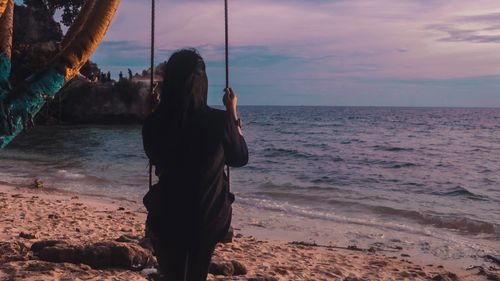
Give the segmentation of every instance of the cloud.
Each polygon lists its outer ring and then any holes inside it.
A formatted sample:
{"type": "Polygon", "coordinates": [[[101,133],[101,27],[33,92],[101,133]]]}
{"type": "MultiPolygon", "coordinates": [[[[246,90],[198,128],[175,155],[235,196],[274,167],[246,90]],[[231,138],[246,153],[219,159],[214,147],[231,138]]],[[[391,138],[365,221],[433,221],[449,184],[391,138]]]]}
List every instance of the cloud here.
{"type": "MultiPolygon", "coordinates": [[[[402,103],[409,93],[415,93],[411,100],[421,105],[426,103],[433,104],[431,92],[456,94],[461,103],[468,99],[464,91],[472,91],[472,87],[465,87],[468,77],[493,77],[500,72],[500,55],[496,45],[500,40],[500,2],[496,0],[366,0],[362,1],[342,0],[335,1],[321,0],[231,0],[230,5],[230,32],[231,78],[236,87],[241,87],[242,103],[298,103],[311,101],[311,95],[316,96],[321,104],[355,104],[367,101],[391,104],[395,101],[402,103]],[[430,80],[444,81],[443,84],[424,82],[430,80]],[[370,85],[362,81],[385,81],[370,85]],[[366,98],[368,92],[372,92],[375,98],[366,98]],[[453,79],[462,80],[464,84],[454,83],[453,79]],[[414,81],[413,85],[399,81],[414,81]],[[384,91],[393,92],[387,96],[384,91]]],[[[156,43],[157,51],[156,62],[164,61],[175,49],[192,46],[198,49],[207,62],[211,86],[214,91],[219,91],[224,79],[224,31],[222,2],[196,0],[157,1],[156,43]]],[[[123,0],[117,15],[102,45],[93,57],[103,68],[120,69],[132,68],[134,72],[147,68],[149,57],[149,6],[137,0],[123,0]]],[[[474,92],[490,97],[495,87],[477,87],[474,92]]],[[[487,80],[486,85],[497,85],[493,81],[487,80]]]]}
{"type": "Polygon", "coordinates": [[[500,22],[500,12],[496,12],[498,13],[490,13],[475,15],[457,17],[456,21],[459,22],[467,22],[465,23],[474,22],[478,22],[491,24],[492,23],[498,23],[499,20],[500,22]]]}
{"type": "MultiPolygon", "coordinates": [[[[433,30],[439,31],[447,34],[447,36],[442,38],[438,39],[438,41],[445,42],[460,42],[483,43],[496,43],[500,42],[500,35],[484,35],[480,34],[486,28],[470,29],[462,29],[458,28],[451,24],[435,24],[427,26],[428,29],[433,30]]],[[[487,30],[493,30],[491,29],[486,29],[487,30]]]]}
{"type": "Polygon", "coordinates": [[[459,16],[451,20],[449,23],[433,24],[428,25],[426,29],[439,31],[448,35],[437,40],[444,42],[459,42],[482,43],[496,43],[500,42],[500,24],[497,23],[500,21],[500,13],[486,13],[483,14],[463,16],[459,16]]]}

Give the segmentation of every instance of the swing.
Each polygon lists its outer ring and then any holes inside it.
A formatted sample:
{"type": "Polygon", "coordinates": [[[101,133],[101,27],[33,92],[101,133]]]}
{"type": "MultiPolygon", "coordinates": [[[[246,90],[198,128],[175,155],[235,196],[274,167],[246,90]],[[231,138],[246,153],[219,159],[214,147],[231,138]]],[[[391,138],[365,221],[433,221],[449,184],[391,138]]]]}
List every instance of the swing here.
{"type": "MultiPolygon", "coordinates": [[[[150,59],[150,67],[151,71],[150,78],[150,86],[151,108],[153,108],[153,103],[154,103],[152,98],[154,94],[154,79],[155,65],[154,61],[155,47],[155,0],[152,0],[151,11],[151,36],[150,59]]],[[[225,89],[229,88],[229,43],[228,20],[228,0],[224,0],[224,14],[225,36],[225,89]]],[[[153,187],[152,186],[152,166],[150,161],[149,166],[149,188],[153,187]]],[[[230,183],[230,170],[228,165],[226,171],[228,178],[228,183],[230,183]]]]}
{"type": "MultiPolygon", "coordinates": [[[[150,86],[151,108],[153,108],[153,104],[155,67],[154,61],[155,47],[155,0],[152,0],[151,5],[151,36],[150,59],[150,67],[151,71],[150,78],[150,86]]],[[[229,89],[229,35],[228,28],[228,0],[224,0],[224,15],[225,37],[225,89],[229,89]]],[[[186,255],[184,273],[184,281],[188,280],[187,279],[188,268],[189,258],[189,251],[186,251],[186,255]]],[[[149,160],[149,190],[152,186],[152,164],[149,160]]],[[[228,188],[230,188],[230,169],[228,165],[226,165],[226,172],[228,180],[228,188]]]]}

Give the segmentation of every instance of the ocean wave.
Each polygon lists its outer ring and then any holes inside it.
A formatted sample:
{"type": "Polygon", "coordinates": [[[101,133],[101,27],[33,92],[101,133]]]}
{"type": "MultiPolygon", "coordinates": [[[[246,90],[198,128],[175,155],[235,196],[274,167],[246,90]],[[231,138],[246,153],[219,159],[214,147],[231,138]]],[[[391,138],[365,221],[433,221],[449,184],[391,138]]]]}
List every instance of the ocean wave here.
{"type": "Polygon", "coordinates": [[[362,164],[368,164],[381,165],[385,168],[392,169],[396,169],[414,167],[419,166],[418,164],[410,162],[389,161],[385,160],[377,159],[364,159],[363,161],[362,159],[362,164]]]}
{"type": "MultiPolygon", "coordinates": [[[[373,211],[385,216],[382,220],[379,218],[375,219],[358,217],[331,211],[318,210],[308,207],[299,206],[286,202],[280,202],[268,199],[251,199],[238,196],[238,203],[261,209],[285,213],[302,217],[329,221],[341,223],[363,225],[389,230],[393,230],[414,233],[418,233],[422,235],[430,235],[429,230],[422,229],[422,225],[439,229],[443,229],[463,235],[484,236],[488,236],[494,239],[500,238],[500,225],[495,224],[463,217],[440,216],[436,215],[425,214],[415,211],[400,210],[387,207],[374,207],[373,211]],[[406,224],[404,219],[414,221],[417,225],[406,224]],[[398,218],[387,219],[388,215],[393,216],[397,216],[398,218]]],[[[343,202],[348,206],[348,202],[343,202]]]]}
{"type": "Polygon", "coordinates": [[[343,140],[339,143],[344,144],[359,143],[365,143],[366,141],[359,139],[345,139],[347,140],[343,140]]]}
{"type": "Polygon", "coordinates": [[[373,206],[372,210],[382,215],[389,215],[413,220],[422,225],[429,225],[438,228],[443,228],[460,232],[464,234],[470,234],[474,235],[481,234],[485,234],[500,235],[500,225],[470,218],[450,215],[442,215],[428,214],[411,210],[405,210],[382,206],[373,206]]]}
{"type": "Polygon", "coordinates": [[[412,151],[414,151],[414,149],[412,148],[397,147],[393,146],[388,146],[377,145],[373,146],[374,150],[386,151],[391,152],[412,151]]]}
{"type": "Polygon", "coordinates": [[[280,134],[287,135],[299,135],[302,133],[295,130],[290,130],[280,129],[276,129],[275,131],[280,134]]]}
{"type": "Polygon", "coordinates": [[[259,121],[251,121],[247,124],[249,125],[253,125],[267,127],[274,126],[275,124],[271,122],[259,121]]]}
{"type": "Polygon", "coordinates": [[[408,163],[397,163],[386,168],[398,169],[403,168],[413,167],[417,166],[416,164],[407,162],[408,163]]]}
{"type": "Polygon", "coordinates": [[[315,219],[323,219],[335,221],[342,221],[367,225],[377,225],[383,227],[388,227],[388,225],[408,225],[403,222],[410,220],[422,226],[430,226],[435,228],[444,229],[466,235],[487,235],[500,238],[500,225],[493,223],[460,216],[445,214],[430,214],[413,210],[406,210],[383,206],[376,206],[360,203],[355,201],[332,199],[326,201],[329,203],[336,206],[335,211],[331,209],[327,211],[317,208],[317,204],[313,207],[306,207],[302,204],[297,204],[298,200],[308,199],[311,203],[322,199],[320,194],[310,194],[306,196],[302,194],[265,192],[259,192],[259,195],[267,195],[266,198],[255,198],[243,196],[238,196],[238,202],[256,207],[270,210],[283,212],[315,219]],[[346,211],[352,212],[354,207],[359,212],[368,212],[373,214],[380,219],[362,219],[347,215],[340,215],[346,211]],[[383,218],[383,222],[378,220],[383,218]]]}
{"type": "Polygon", "coordinates": [[[307,147],[311,147],[325,149],[325,150],[330,148],[330,146],[328,144],[324,143],[305,143],[304,146],[307,147]]]}
{"type": "Polygon", "coordinates": [[[292,149],[272,148],[268,148],[263,150],[266,157],[285,157],[304,158],[308,158],[312,157],[312,155],[308,153],[297,151],[299,150],[292,149]]]}
{"type": "Polygon", "coordinates": [[[113,156],[117,159],[129,159],[133,158],[142,159],[143,157],[143,155],[141,155],[130,153],[120,153],[113,156]]]}
{"type": "Polygon", "coordinates": [[[290,196],[296,195],[298,199],[300,197],[306,198],[311,195],[311,196],[314,194],[308,193],[303,191],[312,190],[318,190],[331,191],[340,190],[339,188],[328,186],[330,187],[325,187],[314,185],[303,186],[291,184],[290,183],[278,184],[271,182],[266,182],[258,185],[258,191],[253,194],[259,194],[276,196],[278,193],[283,196],[284,199],[290,196]],[[296,194],[290,193],[293,191],[299,192],[296,194]]]}
{"type": "Polygon", "coordinates": [[[67,179],[81,179],[85,178],[85,175],[77,173],[73,173],[63,169],[61,170],[59,170],[56,172],[58,176],[67,179]]]}
{"type": "Polygon", "coordinates": [[[341,186],[346,185],[346,181],[337,177],[322,176],[322,177],[310,179],[310,182],[314,184],[325,184],[337,186],[341,186]]]}
{"type": "Polygon", "coordinates": [[[477,200],[485,200],[487,199],[483,196],[478,194],[476,194],[463,187],[459,186],[456,186],[452,188],[444,191],[436,191],[431,193],[432,195],[445,196],[461,196],[477,200]]]}

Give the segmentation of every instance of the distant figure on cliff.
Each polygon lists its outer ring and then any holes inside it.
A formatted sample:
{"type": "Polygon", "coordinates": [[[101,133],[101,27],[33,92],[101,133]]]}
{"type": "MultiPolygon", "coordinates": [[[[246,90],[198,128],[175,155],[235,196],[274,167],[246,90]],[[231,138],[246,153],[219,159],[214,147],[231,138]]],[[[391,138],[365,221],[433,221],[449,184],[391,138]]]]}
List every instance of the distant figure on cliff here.
{"type": "Polygon", "coordinates": [[[229,190],[228,179],[224,171],[225,164],[238,168],[248,163],[247,145],[241,133],[241,123],[237,115],[237,99],[232,89],[226,89],[223,99],[226,111],[214,109],[207,106],[208,81],[202,57],[194,49],[184,49],[173,54],[164,68],[164,83],[161,94],[161,101],[156,111],[149,116],[143,126],[143,142],[145,151],[155,169],[159,182],[152,187],[143,199],[148,212],[146,227],[147,235],[152,241],[161,272],[167,280],[206,280],[209,264],[216,244],[224,238],[227,233],[231,223],[233,195],[229,190]]]}
{"type": "Polygon", "coordinates": [[[128,72],[128,79],[131,81],[133,78],[133,74],[131,69],[129,67],[128,72]]]}

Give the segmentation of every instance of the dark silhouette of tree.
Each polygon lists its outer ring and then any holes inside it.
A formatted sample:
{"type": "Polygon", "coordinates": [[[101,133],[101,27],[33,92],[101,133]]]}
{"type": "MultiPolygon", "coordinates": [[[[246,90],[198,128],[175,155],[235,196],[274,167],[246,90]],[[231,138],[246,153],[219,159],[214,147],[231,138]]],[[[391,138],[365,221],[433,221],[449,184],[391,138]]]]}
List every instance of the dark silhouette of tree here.
{"type": "Polygon", "coordinates": [[[62,9],[62,18],[61,23],[66,26],[70,26],[78,15],[81,8],[84,4],[86,0],[24,0],[24,4],[27,6],[36,7],[44,7],[52,17],[58,9],[62,9]]]}
{"type": "Polygon", "coordinates": [[[92,77],[99,76],[101,72],[97,64],[89,60],[89,61],[86,62],[82,68],[81,67],[80,73],[89,79],[92,80],[92,77]]]}

